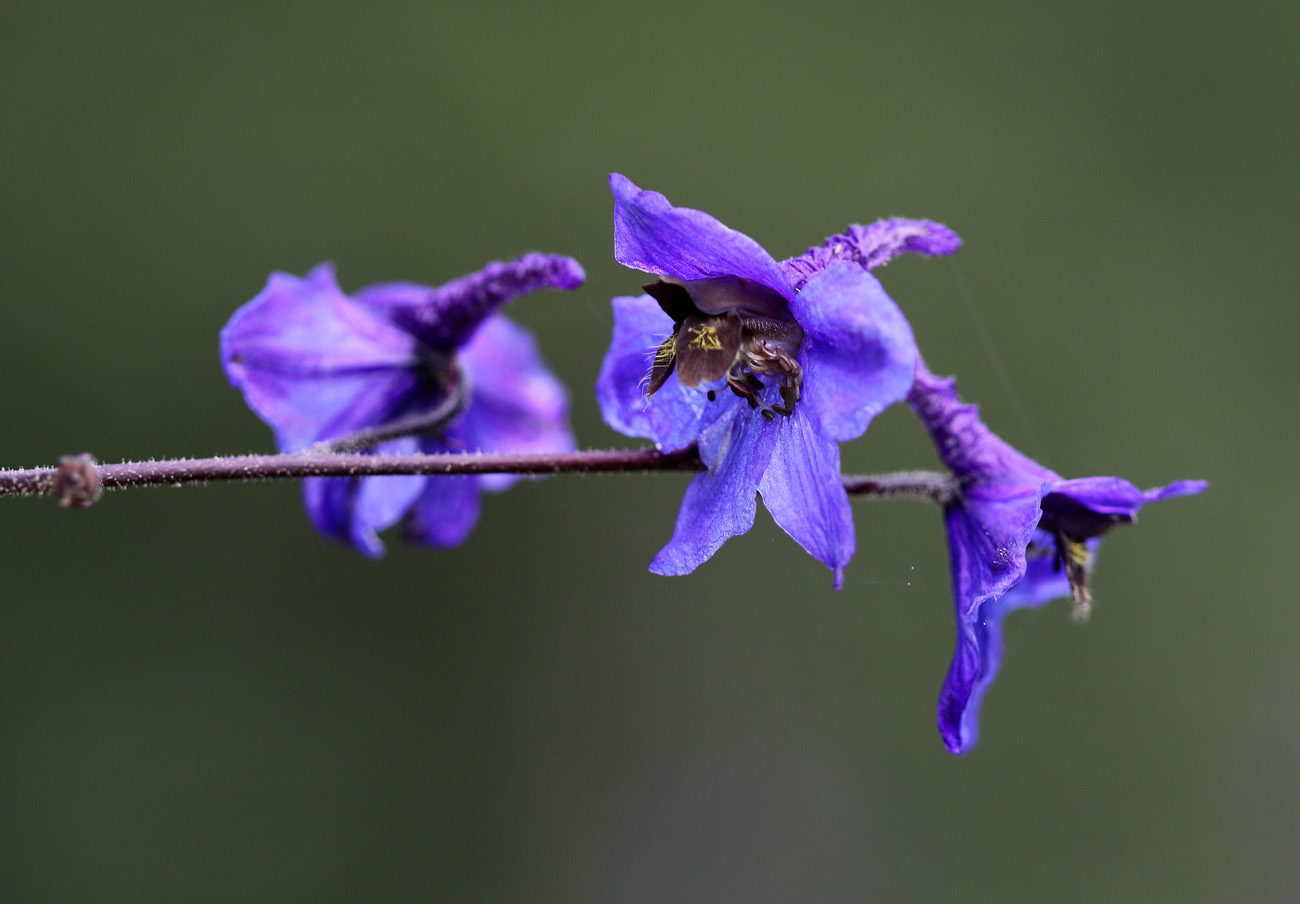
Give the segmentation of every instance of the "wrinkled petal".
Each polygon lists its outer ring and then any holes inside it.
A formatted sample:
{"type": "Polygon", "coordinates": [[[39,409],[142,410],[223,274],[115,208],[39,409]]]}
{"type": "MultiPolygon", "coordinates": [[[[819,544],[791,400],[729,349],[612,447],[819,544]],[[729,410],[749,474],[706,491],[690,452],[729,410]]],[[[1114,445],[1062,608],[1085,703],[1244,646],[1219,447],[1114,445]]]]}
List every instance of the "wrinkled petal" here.
{"type": "Polygon", "coordinates": [[[478,482],[475,477],[467,475],[440,475],[429,477],[422,493],[411,509],[404,525],[404,534],[412,541],[440,548],[450,548],[460,545],[469,537],[479,518],[481,502],[478,482]]]}
{"type": "Polygon", "coordinates": [[[976,481],[1019,482],[1029,484],[1061,480],[1060,476],[1019,452],[991,431],[980,418],[978,406],[961,402],[953,379],[937,377],[931,374],[918,354],[913,385],[908,397],[909,404],[930,433],[940,458],[959,478],[976,481]]]}
{"type": "MultiPolygon", "coordinates": [[[[351,545],[367,557],[380,558],[385,550],[377,535],[398,521],[419,495],[427,478],[421,475],[393,475],[356,478],[308,478],[303,481],[304,506],[313,525],[325,536],[351,545]]],[[[418,441],[415,437],[405,437],[376,446],[375,454],[405,455],[419,452],[418,441]]]]}
{"type": "Polygon", "coordinates": [[[596,395],[603,418],[610,427],[626,435],[651,439],[663,451],[685,448],[716,418],[735,407],[730,403],[740,401],[727,392],[710,404],[703,389],[686,389],[673,374],[653,396],[646,396],[647,377],[656,348],[673,332],[673,323],[649,295],[613,298],[614,324],[613,337],[596,383],[596,395]]]}
{"type": "Polygon", "coordinates": [[[840,457],[838,444],[821,433],[799,407],[792,416],[775,419],[766,429],[776,433],[775,447],[758,487],[765,506],[779,526],[806,550],[833,571],[835,589],[842,587],[844,570],[854,553],[855,537],[851,506],[840,475],[840,457]]]}
{"type": "Polygon", "coordinates": [[[791,285],[798,291],[813,276],[837,261],[847,261],[865,270],[871,270],[904,253],[918,253],[929,257],[955,253],[961,246],[961,240],[951,229],[935,221],[892,218],[865,225],[852,225],[843,233],[829,237],[822,245],[809,248],[803,255],[784,261],[780,265],[791,285]]]}
{"type": "Polygon", "coordinates": [[[223,368],[232,384],[241,389],[248,404],[275,432],[280,450],[298,449],[320,439],[336,436],[385,420],[407,401],[417,382],[408,369],[416,362],[416,344],[410,336],[341,294],[329,265],[320,265],[303,280],[280,272],[272,275],[263,291],[234,314],[221,333],[220,349],[223,368]]]}
{"type": "Polygon", "coordinates": [[[804,370],[804,387],[799,407],[810,407],[826,431],[836,440],[846,441],[863,435],[873,417],[885,408],[906,397],[913,383],[917,354],[912,332],[906,318],[872,275],[846,262],[837,263],[813,278],[791,304],[791,310],[806,336],[798,358],[804,370]]]}
{"type": "Polygon", "coordinates": [[[614,196],[615,257],[618,262],[631,268],[684,280],[736,276],[754,280],[776,291],[789,301],[795,294],[775,260],[753,239],[726,226],[708,214],[694,209],[673,207],[661,193],[641,190],[624,176],[616,173],[610,175],[610,186],[614,196]]]}
{"type": "Polygon", "coordinates": [[[772,454],[777,432],[763,418],[737,409],[734,417],[720,417],[699,438],[701,457],[709,470],[693,478],[684,496],[671,541],[651,560],[650,571],[662,575],[680,575],[690,573],[710,557],[728,538],[749,531],[755,516],[758,484],[772,454]]]}
{"type": "Polygon", "coordinates": [[[545,288],[568,290],[580,286],[586,277],[578,261],[568,257],[531,252],[519,258],[504,262],[491,262],[480,270],[434,288],[408,283],[389,283],[364,287],[353,295],[357,302],[382,312],[403,329],[431,348],[452,349],[466,344],[479,326],[514,298],[545,288]]]}
{"type": "MultiPolygon", "coordinates": [[[[568,421],[568,398],[563,385],[548,371],[531,333],[500,314],[486,321],[457,357],[471,388],[471,401],[460,417],[442,434],[437,451],[516,453],[559,453],[572,451],[577,447],[568,421]]],[[[512,474],[481,475],[476,479],[480,488],[501,491],[520,479],[512,474]]]]}

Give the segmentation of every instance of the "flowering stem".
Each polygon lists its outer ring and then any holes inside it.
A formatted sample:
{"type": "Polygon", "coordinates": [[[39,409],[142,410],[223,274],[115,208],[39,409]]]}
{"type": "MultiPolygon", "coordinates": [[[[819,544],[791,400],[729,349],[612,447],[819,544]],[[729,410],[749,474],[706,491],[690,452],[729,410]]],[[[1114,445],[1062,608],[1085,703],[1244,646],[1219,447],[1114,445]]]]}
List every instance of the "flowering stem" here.
{"type": "MultiPolygon", "coordinates": [[[[507,473],[525,475],[616,472],[693,471],[705,469],[695,445],[666,454],[655,450],[589,450],[566,453],[502,454],[459,453],[449,454],[365,455],[307,450],[296,453],[100,464],[88,455],[65,457],[57,467],[0,471],[0,495],[55,495],[64,507],[87,507],[95,502],[101,489],[251,480],[426,474],[430,475],[507,473]]],[[[943,473],[913,471],[882,475],[843,477],[845,488],[850,494],[879,498],[915,498],[945,504],[958,492],[952,477],[943,473]]]]}

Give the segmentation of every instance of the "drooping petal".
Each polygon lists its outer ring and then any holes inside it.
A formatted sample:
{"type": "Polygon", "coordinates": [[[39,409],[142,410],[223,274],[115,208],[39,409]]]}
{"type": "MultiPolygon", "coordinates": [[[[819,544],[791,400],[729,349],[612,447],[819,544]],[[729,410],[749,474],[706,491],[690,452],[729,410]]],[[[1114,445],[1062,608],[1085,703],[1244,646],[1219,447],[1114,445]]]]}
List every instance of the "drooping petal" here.
{"type": "Polygon", "coordinates": [[[262,293],[236,311],[222,331],[220,343],[221,362],[231,384],[241,389],[249,406],[274,429],[280,450],[298,449],[320,439],[338,435],[385,420],[415,388],[416,381],[409,369],[416,361],[416,341],[383,318],[352,302],[338,290],[330,265],[320,265],[303,280],[280,272],[272,275],[262,293]]]}
{"type": "Polygon", "coordinates": [[[466,344],[479,326],[513,298],[545,288],[568,290],[580,286],[586,277],[578,261],[568,257],[531,252],[519,258],[504,262],[491,262],[480,270],[434,288],[408,283],[377,284],[360,289],[354,295],[355,300],[380,312],[431,348],[453,349],[466,344]]]}
{"type": "Polygon", "coordinates": [[[643,191],[621,174],[610,174],[610,186],[614,196],[615,257],[622,265],[651,273],[686,280],[733,276],[754,280],[776,291],[789,301],[794,293],[776,261],[753,239],[726,226],[708,214],[695,209],[674,207],[659,192],[643,191]]]}
{"type": "MultiPolygon", "coordinates": [[[[576,446],[568,420],[568,400],[564,387],[546,367],[531,333],[500,314],[486,321],[457,357],[471,388],[471,399],[465,411],[444,433],[439,442],[443,451],[475,451],[505,453],[558,453],[572,451],[576,446]]],[[[479,487],[499,492],[515,482],[519,478],[507,474],[478,476],[479,487]]]]}
{"type": "Polygon", "coordinates": [[[731,417],[720,417],[702,433],[699,439],[701,457],[709,469],[692,479],[684,496],[671,541],[651,560],[650,571],[662,575],[687,575],[709,558],[729,538],[746,532],[752,526],[756,511],[756,495],[761,477],[771,458],[777,432],[770,423],[747,408],[733,407],[731,417]]]}
{"type": "Polygon", "coordinates": [[[1002,653],[1001,613],[997,600],[1006,588],[1024,575],[1026,566],[1022,545],[1018,556],[1002,547],[985,532],[985,525],[967,508],[951,507],[944,513],[956,610],[957,638],[953,658],[941,691],[937,710],[940,733],[948,750],[955,754],[967,753],[978,741],[978,710],[984,694],[1000,668],[1002,653]]]}
{"type": "Polygon", "coordinates": [[[951,229],[935,221],[891,218],[864,225],[852,225],[843,233],[829,237],[822,245],[809,248],[803,255],[781,262],[782,269],[792,286],[798,291],[813,276],[837,261],[848,261],[865,270],[871,270],[904,253],[918,253],[929,257],[955,253],[961,246],[961,240],[951,229]]]}
{"type": "Polygon", "coordinates": [[[764,504],[778,525],[807,551],[833,571],[835,589],[841,589],[844,571],[855,550],[855,536],[851,506],[840,476],[840,457],[838,444],[821,432],[800,406],[792,415],[775,419],[765,428],[776,433],[774,450],[759,482],[759,490],[764,504]]]}
{"type": "MultiPolygon", "coordinates": [[[[1024,576],[1003,594],[991,597],[973,607],[964,618],[959,616],[956,650],[940,695],[938,714],[940,733],[949,751],[957,755],[968,752],[976,745],[979,735],[979,711],[984,697],[999,672],[1003,655],[1003,621],[1007,614],[1019,609],[1038,607],[1058,598],[1070,596],[1071,590],[1065,570],[1058,565],[1054,554],[1048,552],[1028,558],[1024,576]]],[[[955,591],[962,594],[957,570],[978,571],[962,559],[972,547],[968,539],[972,524],[953,524],[964,515],[955,509],[946,515],[955,591]]],[[[1034,543],[1048,551],[1054,541],[1050,535],[1038,530],[1034,543]]],[[[1095,558],[1101,543],[1100,537],[1089,541],[1089,552],[1095,558]]]]}
{"type": "Polygon", "coordinates": [[[605,422],[624,435],[648,438],[664,451],[683,448],[696,440],[705,425],[724,412],[718,407],[740,401],[726,392],[710,404],[704,391],[684,388],[674,373],[651,397],[646,395],[647,380],[655,352],[663,341],[673,333],[674,324],[649,295],[613,298],[614,325],[613,336],[596,383],[596,396],[605,422]]]}
{"type": "MultiPolygon", "coordinates": [[[[420,494],[427,478],[421,475],[394,475],[357,478],[308,478],[303,481],[303,500],[308,516],[318,531],[328,537],[351,545],[368,558],[380,558],[385,550],[377,534],[395,524],[420,494]]],[[[375,454],[411,455],[418,451],[418,439],[409,436],[376,446],[375,454]]]]}
{"type": "Polygon", "coordinates": [[[850,263],[838,262],[814,277],[791,303],[791,310],[806,335],[798,357],[804,372],[804,385],[799,407],[808,407],[832,438],[843,442],[860,436],[877,413],[906,397],[913,383],[917,353],[909,323],[875,277],[850,263]]]}
{"type": "Polygon", "coordinates": [[[481,508],[479,485],[475,477],[466,475],[438,475],[428,478],[423,491],[410,510],[404,525],[404,533],[412,541],[440,548],[450,548],[460,545],[469,537],[478,520],[481,508]]]}

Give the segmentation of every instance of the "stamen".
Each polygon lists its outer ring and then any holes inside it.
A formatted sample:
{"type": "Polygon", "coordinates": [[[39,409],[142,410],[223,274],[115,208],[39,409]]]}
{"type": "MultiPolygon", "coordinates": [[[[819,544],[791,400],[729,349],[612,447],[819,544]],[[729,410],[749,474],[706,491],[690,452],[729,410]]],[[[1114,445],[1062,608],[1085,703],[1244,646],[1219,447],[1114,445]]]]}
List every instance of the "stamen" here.
{"type": "Polygon", "coordinates": [[[1085,541],[1074,539],[1058,532],[1056,537],[1058,552],[1058,563],[1064,567],[1067,579],[1071,588],[1074,620],[1079,622],[1088,621],[1093,597],[1087,584],[1092,565],[1092,557],[1085,541]]]}

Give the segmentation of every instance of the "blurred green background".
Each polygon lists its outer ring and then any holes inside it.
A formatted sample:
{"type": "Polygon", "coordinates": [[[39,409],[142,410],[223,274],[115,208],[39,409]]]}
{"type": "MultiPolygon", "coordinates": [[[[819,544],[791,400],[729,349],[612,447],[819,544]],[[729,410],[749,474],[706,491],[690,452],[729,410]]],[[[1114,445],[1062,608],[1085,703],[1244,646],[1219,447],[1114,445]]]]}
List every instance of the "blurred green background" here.
{"type": "MultiPolygon", "coordinates": [[[[0,500],[0,899],[7,901],[935,901],[1291,901],[1300,895],[1300,615],[1295,602],[1296,289],[1300,7],[1293,3],[641,3],[171,4],[104,1],[0,6],[0,365],[0,464],[33,467],[87,449],[106,461],[271,450],[271,437],[219,372],[216,331],[276,268],[299,274],[331,258],[345,288],[395,279],[437,283],[529,248],[576,255],[590,278],[576,294],[543,293],[514,306],[572,392],[574,425],[583,446],[635,446],[603,426],[590,391],[612,326],[607,299],[642,282],[612,261],[609,170],[715,215],[785,258],[851,223],[893,214],[943,220],[967,241],[957,261],[902,259],[879,275],[909,316],[932,369],[953,374],[1001,435],[1067,476],[1119,474],[1145,486],[1206,477],[1210,493],[1153,507],[1109,541],[1096,575],[1093,623],[1073,627],[1065,602],[1009,619],[1007,665],[984,706],[982,746],[963,759],[944,752],[933,719],[954,630],[940,517],[916,503],[857,503],[858,551],[843,591],[765,516],[690,578],[656,578],[644,566],[670,534],[685,475],[614,476],[537,481],[488,500],[478,533],[455,553],[392,548],[375,564],[314,535],[290,483],[115,493],[90,512],[63,512],[46,500],[0,500]]],[[[934,466],[933,451],[908,411],[894,408],[843,453],[851,471],[934,466]]]]}

